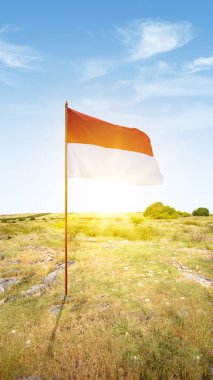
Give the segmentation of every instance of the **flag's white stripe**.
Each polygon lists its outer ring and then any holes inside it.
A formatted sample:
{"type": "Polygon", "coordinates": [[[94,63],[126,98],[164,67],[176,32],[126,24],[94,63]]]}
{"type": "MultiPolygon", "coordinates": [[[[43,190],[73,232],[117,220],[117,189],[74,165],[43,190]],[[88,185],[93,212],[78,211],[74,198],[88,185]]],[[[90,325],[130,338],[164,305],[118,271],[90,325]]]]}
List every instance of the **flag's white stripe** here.
{"type": "Polygon", "coordinates": [[[106,179],[127,180],[138,185],[150,185],[162,183],[162,177],[157,163],[154,157],[141,153],[131,151],[107,148],[88,144],[68,143],[68,177],[82,177],[92,179],[106,179]]]}

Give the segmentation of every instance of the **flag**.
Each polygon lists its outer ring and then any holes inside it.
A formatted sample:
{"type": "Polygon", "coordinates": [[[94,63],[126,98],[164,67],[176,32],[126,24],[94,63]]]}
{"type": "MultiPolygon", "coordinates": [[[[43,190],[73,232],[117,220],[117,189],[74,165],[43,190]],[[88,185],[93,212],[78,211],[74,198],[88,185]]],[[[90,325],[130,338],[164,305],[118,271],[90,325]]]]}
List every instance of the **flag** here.
{"type": "Polygon", "coordinates": [[[126,180],[136,185],[152,185],[162,183],[162,177],[156,160],[154,156],[150,140],[148,136],[140,130],[135,128],[131,128],[115,125],[99,119],[92,117],[69,108],[67,108],[66,139],[68,155],[68,177],[75,177],[93,179],[126,180]]]}

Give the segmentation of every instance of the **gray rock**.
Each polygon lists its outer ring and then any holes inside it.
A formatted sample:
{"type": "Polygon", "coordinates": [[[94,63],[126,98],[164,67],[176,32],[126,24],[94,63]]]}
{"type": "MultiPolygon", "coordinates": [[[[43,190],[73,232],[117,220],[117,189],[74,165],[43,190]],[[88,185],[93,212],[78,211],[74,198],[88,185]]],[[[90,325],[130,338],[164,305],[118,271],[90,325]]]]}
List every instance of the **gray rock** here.
{"type": "Polygon", "coordinates": [[[60,295],[57,299],[57,300],[61,306],[61,304],[64,304],[62,305],[67,304],[72,301],[72,297],[67,295],[66,296],[64,295],[60,295]]]}
{"type": "MultiPolygon", "coordinates": [[[[65,264],[64,263],[62,264],[58,264],[56,268],[59,269],[64,269],[65,268],[65,264]]],[[[74,260],[69,260],[68,263],[68,267],[71,265],[75,264],[76,261],[74,260]]]]}
{"type": "Polygon", "coordinates": [[[185,271],[181,273],[183,274],[185,278],[192,280],[198,283],[203,286],[208,287],[210,287],[213,281],[210,279],[202,277],[200,275],[185,271]]]}
{"type": "MultiPolygon", "coordinates": [[[[21,291],[24,296],[38,296],[45,292],[46,288],[52,285],[57,279],[58,274],[60,273],[63,268],[64,270],[65,264],[59,264],[56,268],[56,270],[52,272],[51,272],[43,279],[43,283],[38,285],[36,285],[25,291],[21,291]]],[[[69,262],[68,260],[68,267],[76,262],[74,260],[70,260],[69,262]]]]}
{"type": "Polygon", "coordinates": [[[50,286],[56,281],[58,273],[58,270],[56,270],[54,271],[49,273],[44,279],[44,281],[43,279],[45,285],[50,286]]]}
{"type": "Polygon", "coordinates": [[[15,296],[8,296],[6,297],[0,301],[0,306],[4,304],[5,303],[14,301],[18,298],[15,296]]]}
{"type": "Polygon", "coordinates": [[[200,275],[196,273],[194,273],[187,267],[179,263],[174,260],[173,261],[173,265],[181,272],[184,277],[190,280],[192,280],[198,283],[203,286],[208,287],[210,287],[213,283],[213,281],[210,279],[203,277],[200,275]]]}
{"type": "MultiPolygon", "coordinates": [[[[62,264],[60,264],[57,266],[55,271],[51,272],[45,277],[43,281],[44,281],[44,282],[47,286],[51,286],[57,279],[57,277],[59,273],[63,268],[64,270],[65,265],[64,263],[62,264]]],[[[68,267],[76,262],[74,260],[70,260],[69,262],[68,260],[68,267]]]]}
{"type": "Polygon", "coordinates": [[[21,291],[22,295],[27,296],[39,296],[43,293],[45,292],[45,285],[43,284],[38,284],[40,285],[36,285],[25,291],[21,291]]]}
{"type": "Polygon", "coordinates": [[[0,293],[4,293],[5,291],[6,290],[10,287],[19,283],[20,283],[21,279],[19,279],[15,277],[11,277],[9,278],[1,278],[0,281],[0,293]]]}

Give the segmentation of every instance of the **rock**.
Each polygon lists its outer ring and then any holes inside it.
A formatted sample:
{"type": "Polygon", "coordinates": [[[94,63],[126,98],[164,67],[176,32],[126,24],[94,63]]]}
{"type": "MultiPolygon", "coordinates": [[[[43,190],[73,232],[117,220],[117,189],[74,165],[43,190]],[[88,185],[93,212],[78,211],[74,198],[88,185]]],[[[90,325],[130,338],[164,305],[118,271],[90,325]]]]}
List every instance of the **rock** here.
{"type": "MultiPolygon", "coordinates": [[[[63,268],[64,270],[65,265],[64,263],[62,264],[60,264],[57,266],[55,271],[51,272],[45,277],[43,281],[44,281],[44,282],[47,286],[51,286],[56,280],[59,273],[63,268]]],[[[74,260],[70,260],[69,262],[68,260],[68,266],[69,266],[75,263],[75,261],[74,260]]]]}
{"type": "Polygon", "coordinates": [[[58,270],[57,270],[53,272],[51,272],[45,277],[43,281],[44,281],[44,284],[47,284],[45,285],[50,286],[56,281],[58,273],[58,270]]]}
{"type": "Polygon", "coordinates": [[[17,296],[8,296],[5,298],[5,302],[12,302],[16,300],[17,298],[17,296]]]}
{"type": "Polygon", "coordinates": [[[15,277],[10,277],[12,278],[1,278],[0,281],[0,293],[4,293],[6,289],[7,289],[12,286],[17,284],[20,283],[21,280],[15,277]]]}
{"type": "Polygon", "coordinates": [[[25,249],[37,251],[50,254],[54,253],[54,250],[48,247],[41,246],[37,246],[29,245],[30,246],[25,246],[25,249]]]}
{"type": "Polygon", "coordinates": [[[20,292],[25,296],[38,296],[45,292],[45,285],[43,284],[38,284],[40,285],[36,285],[25,291],[20,292]]]}
{"type": "MultiPolygon", "coordinates": [[[[45,292],[46,288],[52,285],[56,280],[58,275],[63,268],[64,270],[65,264],[63,264],[65,263],[57,265],[57,266],[55,271],[51,272],[43,279],[43,283],[38,285],[36,285],[25,291],[21,291],[24,296],[39,296],[43,293],[45,292]]],[[[76,262],[74,260],[70,260],[69,262],[68,260],[68,267],[76,262]]]]}
{"type": "Polygon", "coordinates": [[[191,273],[191,272],[190,272],[185,271],[181,273],[183,274],[185,278],[190,279],[198,283],[203,286],[208,287],[210,287],[213,282],[212,280],[199,276],[201,275],[191,273]]]}
{"type": "Polygon", "coordinates": [[[58,300],[63,303],[69,303],[72,299],[72,297],[67,295],[65,296],[66,295],[62,295],[58,297],[58,300]]]}
{"type": "MultiPolygon", "coordinates": [[[[65,268],[65,264],[64,263],[62,264],[58,264],[56,268],[59,269],[64,269],[65,268]]],[[[75,264],[76,261],[74,260],[69,260],[68,263],[68,267],[71,265],[75,264]]]]}
{"type": "Polygon", "coordinates": [[[181,264],[175,261],[173,261],[173,265],[181,272],[184,277],[190,280],[192,280],[198,283],[203,286],[208,287],[209,287],[212,285],[213,281],[210,279],[203,277],[200,275],[192,272],[188,267],[184,266],[181,264]]]}
{"type": "Polygon", "coordinates": [[[14,301],[18,298],[15,296],[8,296],[6,297],[0,301],[0,306],[4,304],[5,303],[14,301]]]}

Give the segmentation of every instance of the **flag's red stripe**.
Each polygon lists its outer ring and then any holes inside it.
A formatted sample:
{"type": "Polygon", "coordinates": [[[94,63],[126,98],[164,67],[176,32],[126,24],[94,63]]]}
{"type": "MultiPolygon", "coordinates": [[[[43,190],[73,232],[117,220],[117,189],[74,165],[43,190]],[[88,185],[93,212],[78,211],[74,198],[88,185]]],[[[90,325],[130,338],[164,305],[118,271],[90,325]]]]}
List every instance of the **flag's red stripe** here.
{"type": "Polygon", "coordinates": [[[108,148],[119,149],[138,152],[153,156],[152,148],[149,137],[143,132],[135,128],[129,128],[116,125],[112,124],[96,118],[89,116],[68,108],[67,110],[68,114],[68,120],[67,143],[75,143],[88,144],[100,146],[108,148]]]}

